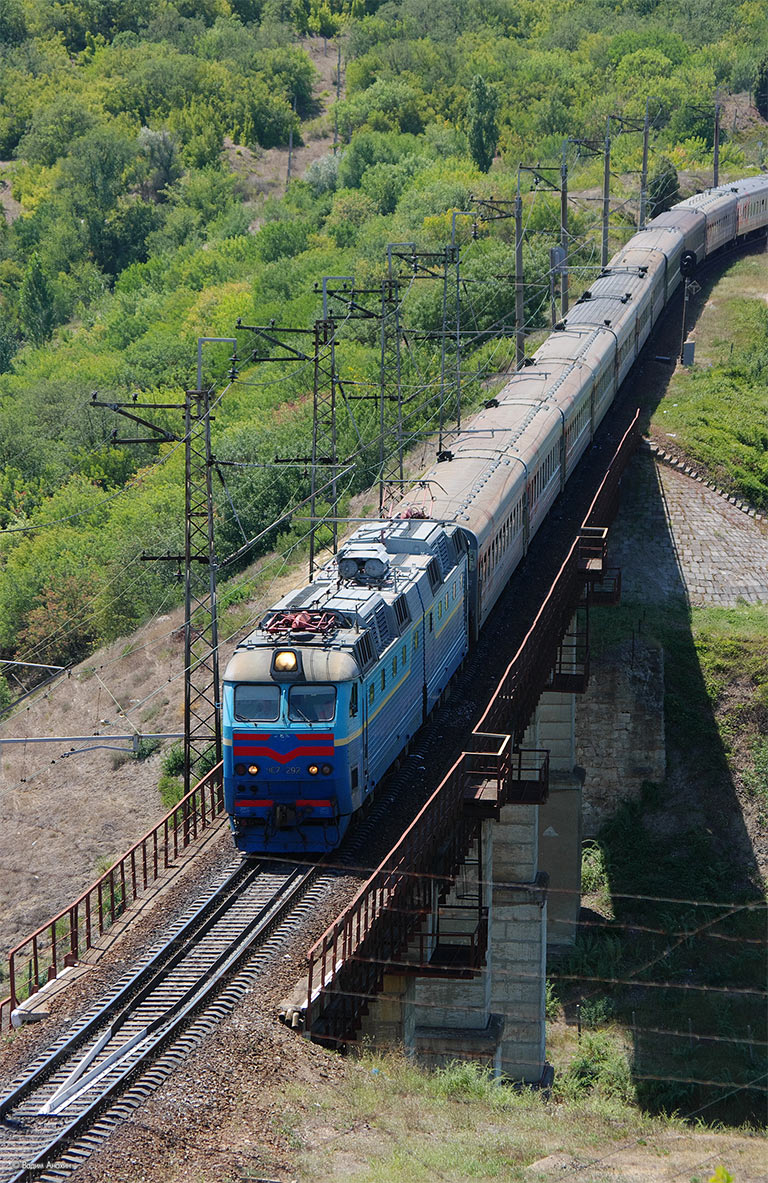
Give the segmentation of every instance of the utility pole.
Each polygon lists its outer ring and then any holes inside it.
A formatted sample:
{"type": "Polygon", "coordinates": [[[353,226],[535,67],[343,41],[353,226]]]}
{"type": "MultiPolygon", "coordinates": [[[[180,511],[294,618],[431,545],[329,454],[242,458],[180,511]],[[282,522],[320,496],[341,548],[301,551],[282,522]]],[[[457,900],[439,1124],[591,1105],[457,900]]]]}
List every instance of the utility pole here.
{"type": "Polygon", "coordinates": [[[401,487],[403,482],[403,445],[401,363],[400,341],[401,337],[400,316],[401,299],[398,278],[392,274],[391,246],[388,246],[389,275],[381,284],[380,352],[379,415],[379,513],[383,514],[387,491],[387,477],[397,480],[401,487]],[[386,437],[388,427],[386,411],[387,402],[392,401],[392,389],[397,406],[396,415],[396,461],[389,464],[386,437]]]}
{"type": "Polygon", "coordinates": [[[91,406],[105,407],[152,432],[151,436],[119,438],[114,431],[111,442],[122,445],[185,441],[185,535],[183,555],[142,555],[143,560],[182,563],[185,592],[184,657],[184,794],[194,785],[193,775],[200,762],[218,764],[222,754],[217,607],[217,581],[218,563],[215,549],[212,482],[213,460],[210,427],[210,391],[202,386],[202,345],[209,343],[229,343],[235,347],[231,360],[230,381],[236,377],[237,342],[235,338],[198,338],[197,389],[186,391],[184,403],[153,404],[102,402],[94,393],[91,406]],[[171,432],[146,418],[148,411],[184,411],[184,436],[171,432]],[[200,568],[207,569],[207,576],[200,578],[200,568]]]}
{"type": "MultiPolygon", "coordinates": [[[[443,452],[443,436],[445,392],[446,364],[447,330],[448,284],[448,253],[450,248],[445,247],[445,263],[443,271],[442,300],[442,322],[440,376],[440,397],[438,443],[438,453],[443,452]]],[[[453,222],[455,230],[455,216],[453,222]]]]}
{"type": "MultiPolygon", "coordinates": [[[[474,240],[478,237],[477,216],[476,211],[454,210],[452,216],[450,249],[452,253],[452,260],[455,267],[455,371],[456,393],[456,410],[457,428],[461,428],[461,290],[460,267],[460,248],[456,243],[456,221],[459,216],[473,217],[472,236],[474,240]]],[[[448,265],[446,260],[446,270],[448,265]]]]}
{"type": "MultiPolygon", "coordinates": [[[[290,182],[292,175],[293,138],[294,130],[293,121],[292,119],[289,131],[288,161],[287,164],[287,182],[290,182]]],[[[295,117],[296,111],[296,98],[294,94],[292,101],[292,110],[295,117]]]]}
{"type": "Polygon", "coordinates": [[[604,149],[604,170],[602,216],[602,236],[601,265],[604,269],[608,261],[608,234],[610,191],[610,153],[611,149],[610,128],[610,115],[606,121],[606,129],[604,149]]]}
{"type": "Polygon", "coordinates": [[[561,179],[560,191],[561,195],[560,237],[560,243],[563,253],[561,277],[561,316],[565,318],[569,307],[569,286],[568,259],[569,253],[568,230],[568,169],[567,156],[568,140],[564,139],[562,148],[561,179]]]}
{"type": "Polygon", "coordinates": [[[718,187],[719,181],[719,159],[720,137],[720,119],[721,111],[718,88],[715,94],[714,129],[713,175],[713,187],[718,187]]]}
{"type": "Polygon", "coordinates": [[[318,469],[319,464],[331,465],[331,483],[328,514],[332,535],[332,553],[336,553],[338,545],[338,502],[337,479],[338,467],[336,429],[336,407],[335,324],[332,319],[325,318],[316,322],[314,327],[313,408],[312,460],[310,494],[309,582],[314,577],[316,552],[318,469]]]}
{"type": "Polygon", "coordinates": [[[214,538],[209,389],[187,392],[185,411],[185,610],[184,649],[185,684],[184,787],[185,794],[193,787],[192,770],[200,759],[212,764],[220,763],[222,753],[217,606],[217,561],[214,538]],[[208,580],[200,581],[193,572],[193,563],[208,567],[208,580]]]}
{"type": "Polygon", "coordinates": [[[682,313],[682,326],[680,352],[680,360],[682,363],[686,336],[687,304],[688,304],[690,279],[687,275],[684,280],[684,287],[682,313]]]}
{"type": "Polygon", "coordinates": [[[638,230],[644,230],[646,222],[647,201],[648,160],[649,140],[649,99],[646,97],[645,115],[643,129],[643,145],[641,175],[640,206],[638,230]]]}
{"type": "Polygon", "coordinates": [[[516,351],[516,369],[521,369],[524,363],[525,350],[524,301],[523,248],[522,203],[520,188],[520,168],[518,166],[516,195],[514,211],[515,227],[515,329],[516,351]]]}
{"type": "MultiPolygon", "coordinates": [[[[475,200],[481,219],[491,221],[514,217],[515,221],[515,316],[516,368],[520,369],[524,363],[525,352],[524,285],[522,203],[520,185],[520,174],[525,171],[534,175],[536,185],[540,184],[557,193],[559,187],[546,176],[546,172],[561,171],[561,180],[568,181],[565,160],[560,169],[541,166],[535,167],[518,164],[516,197],[514,203],[492,198],[475,200]]],[[[561,198],[560,242],[567,242],[567,212],[563,214],[563,203],[561,198]]],[[[566,269],[567,245],[563,250],[562,268],[565,275],[565,297],[567,306],[567,273],[566,269]]]]}
{"type": "MultiPolygon", "coordinates": [[[[313,427],[310,455],[276,456],[273,464],[304,469],[304,475],[310,476],[309,580],[313,579],[318,548],[316,535],[326,520],[330,522],[332,534],[332,546],[335,554],[337,544],[338,494],[337,490],[338,460],[336,446],[336,400],[337,378],[335,366],[335,325],[333,319],[324,315],[323,319],[316,321],[312,329],[277,327],[274,322],[262,326],[244,325],[238,320],[238,327],[255,334],[255,346],[250,357],[253,362],[272,362],[311,363],[313,368],[313,427]],[[318,472],[321,467],[330,468],[331,474],[328,512],[318,518],[317,505],[319,491],[318,472]],[[299,345],[307,336],[312,338],[313,352],[309,355],[299,345]],[[290,343],[291,338],[298,338],[298,346],[290,343]]],[[[323,313],[327,312],[327,292],[325,279],[323,285],[323,313]]]]}
{"type": "Polygon", "coordinates": [[[353,279],[349,277],[326,277],[323,281],[323,304],[326,313],[332,299],[346,308],[343,320],[379,320],[380,365],[379,386],[376,394],[345,395],[341,381],[336,376],[336,384],[348,408],[350,401],[376,401],[379,406],[379,445],[376,469],[379,487],[379,509],[382,513],[388,483],[395,480],[391,469],[400,474],[398,480],[402,483],[403,456],[402,397],[400,363],[400,345],[401,337],[400,316],[401,298],[397,276],[393,276],[391,262],[394,248],[404,247],[412,254],[415,250],[415,243],[388,244],[389,278],[383,280],[379,286],[370,288],[355,288],[353,279]],[[390,418],[386,413],[386,403],[397,402],[397,446],[394,452],[388,452],[385,439],[390,418]],[[360,301],[363,297],[377,297],[377,312],[360,301]],[[344,281],[341,289],[328,287],[328,280],[344,281]]]}
{"type": "Polygon", "coordinates": [[[333,150],[334,156],[337,152],[338,134],[338,104],[340,100],[341,80],[341,42],[340,38],[337,42],[336,98],[336,103],[334,106],[334,121],[333,150]]]}
{"type": "Polygon", "coordinates": [[[550,247],[550,267],[549,274],[550,296],[550,319],[552,328],[554,328],[557,321],[556,290],[555,277],[558,269],[561,265],[561,254],[562,248],[554,247],[550,247]]]}

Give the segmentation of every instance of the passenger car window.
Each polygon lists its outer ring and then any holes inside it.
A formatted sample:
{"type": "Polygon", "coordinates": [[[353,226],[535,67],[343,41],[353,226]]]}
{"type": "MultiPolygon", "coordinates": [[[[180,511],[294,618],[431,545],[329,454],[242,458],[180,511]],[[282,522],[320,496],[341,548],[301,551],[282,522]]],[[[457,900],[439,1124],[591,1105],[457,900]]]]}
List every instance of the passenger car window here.
{"type": "Polygon", "coordinates": [[[289,717],[290,721],[317,722],[330,722],[334,717],[336,697],[336,690],[335,686],[317,685],[309,685],[297,686],[290,686],[288,703],[289,717]]]}
{"type": "Polygon", "coordinates": [[[278,720],[279,714],[281,689],[278,685],[266,684],[240,684],[235,687],[234,708],[235,718],[240,722],[273,721],[278,720]]]}

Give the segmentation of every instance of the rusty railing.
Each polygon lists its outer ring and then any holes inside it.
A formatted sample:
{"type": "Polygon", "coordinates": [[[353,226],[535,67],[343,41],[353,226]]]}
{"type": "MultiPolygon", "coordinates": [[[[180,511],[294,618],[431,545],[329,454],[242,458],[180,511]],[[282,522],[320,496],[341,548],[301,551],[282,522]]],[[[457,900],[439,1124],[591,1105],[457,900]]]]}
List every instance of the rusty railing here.
{"type": "Polygon", "coordinates": [[[26,937],[9,952],[8,961],[9,996],[0,1001],[0,1031],[7,1028],[12,1013],[19,1003],[35,993],[65,967],[74,964],[82,955],[172,863],[178,855],[224,812],[222,765],[218,764],[202,778],[185,797],[71,904],[26,937]]]}
{"type": "Polygon", "coordinates": [[[311,1031],[314,1019],[323,1014],[323,1025],[312,1033],[319,1040],[335,1044],[344,1038],[372,995],[379,990],[386,969],[403,968],[398,959],[417,930],[424,910],[434,908],[434,891],[445,893],[469,849],[479,823],[465,815],[463,807],[467,775],[467,761],[481,760],[484,772],[495,777],[500,763],[509,768],[508,737],[504,737],[498,754],[486,753],[462,753],[396,845],[338,919],[330,926],[309,952],[308,997],[306,1028],[311,1031]]]}

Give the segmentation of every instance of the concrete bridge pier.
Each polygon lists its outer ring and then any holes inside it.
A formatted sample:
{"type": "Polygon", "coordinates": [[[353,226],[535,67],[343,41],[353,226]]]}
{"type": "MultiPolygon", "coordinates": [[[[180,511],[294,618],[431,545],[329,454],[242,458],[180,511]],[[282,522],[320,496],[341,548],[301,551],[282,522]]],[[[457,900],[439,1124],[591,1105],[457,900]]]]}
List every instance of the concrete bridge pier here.
{"type": "Polygon", "coordinates": [[[572,946],[575,941],[579,917],[581,896],[582,794],[585,772],[576,765],[576,693],[545,691],[541,697],[534,716],[521,746],[549,749],[549,797],[539,808],[538,856],[539,866],[549,877],[547,944],[550,954],[556,954],[572,946]]]}
{"type": "Polygon", "coordinates": [[[408,972],[385,975],[384,989],[372,1002],[363,1025],[362,1040],[380,1045],[399,1044],[430,1068],[458,1059],[474,1060],[501,1078],[539,1084],[545,1069],[546,879],[538,870],[538,807],[531,805],[509,805],[501,808],[499,821],[482,821],[479,836],[440,911],[466,910],[464,920],[440,921],[440,941],[451,941],[450,924],[466,932],[469,915],[487,909],[487,945],[483,964],[454,973],[430,967],[430,929],[436,929],[436,917],[429,917],[420,938],[410,947],[408,972]]]}
{"type": "Polygon", "coordinates": [[[492,1013],[503,1015],[504,1025],[498,1052],[498,1073],[506,1079],[534,1084],[541,1082],[545,1069],[545,999],[548,901],[547,878],[539,869],[539,806],[513,804],[501,808],[499,822],[488,823],[492,831],[493,854],[492,901],[489,920],[488,961],[492,1013]]]}

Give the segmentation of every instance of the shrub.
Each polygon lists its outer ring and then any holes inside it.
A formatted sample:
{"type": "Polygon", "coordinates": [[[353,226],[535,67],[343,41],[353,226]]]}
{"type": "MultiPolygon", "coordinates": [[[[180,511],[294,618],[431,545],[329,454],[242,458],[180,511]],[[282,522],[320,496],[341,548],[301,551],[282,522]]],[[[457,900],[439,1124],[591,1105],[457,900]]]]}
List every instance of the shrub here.
{"type": "Polygon", "coordinates": [[[167,752],[163,757],[161,766],[163,774],[170,778],[177,777],[183,774],[184,766],[184,751],[182,743],[175,743],[167,752]]]}
{"type": "Polygon", "coordinates": [[[183,782],[178,778],[163,774],[158,783],[158,790],[163,805],[166,811],[170,811],[182,798],[184,789],[183,782]]]}
{"type": "Polygon", "coordinates": [[[335,191],[338,181],[339,163],[343,154],[339,153],[335,155],[329,154],[312,162],[305,175],[305,180],[311,187],[316,196],[335,191]]]}
{"type": "Polygon", "coordinates": [[[157,739],[153,739],[141,738],[134,750],[133,757],[137,762],[143,762],[159,749],[161,740],[157,739]]]}
{"type": "Polygon", "coordinates": [[[560,1082],[560,1088],[565,1096],[577,1097],[592,1093],[619,1100],[625,1104],[635,1100],[630,1067],[624,1049],[614,1040],[602,1033],[585,1033],[575,1056],[560,1082]]]}
{"type": "Polygon", "coordinates": [[[265,224],[259,232],[257,238],[257,249],[262,260],[266,262],[272,262],[282,258],[295,256],[307,248],[308,228],[306,223],[299,221],[279,221],[265,224]]]}

